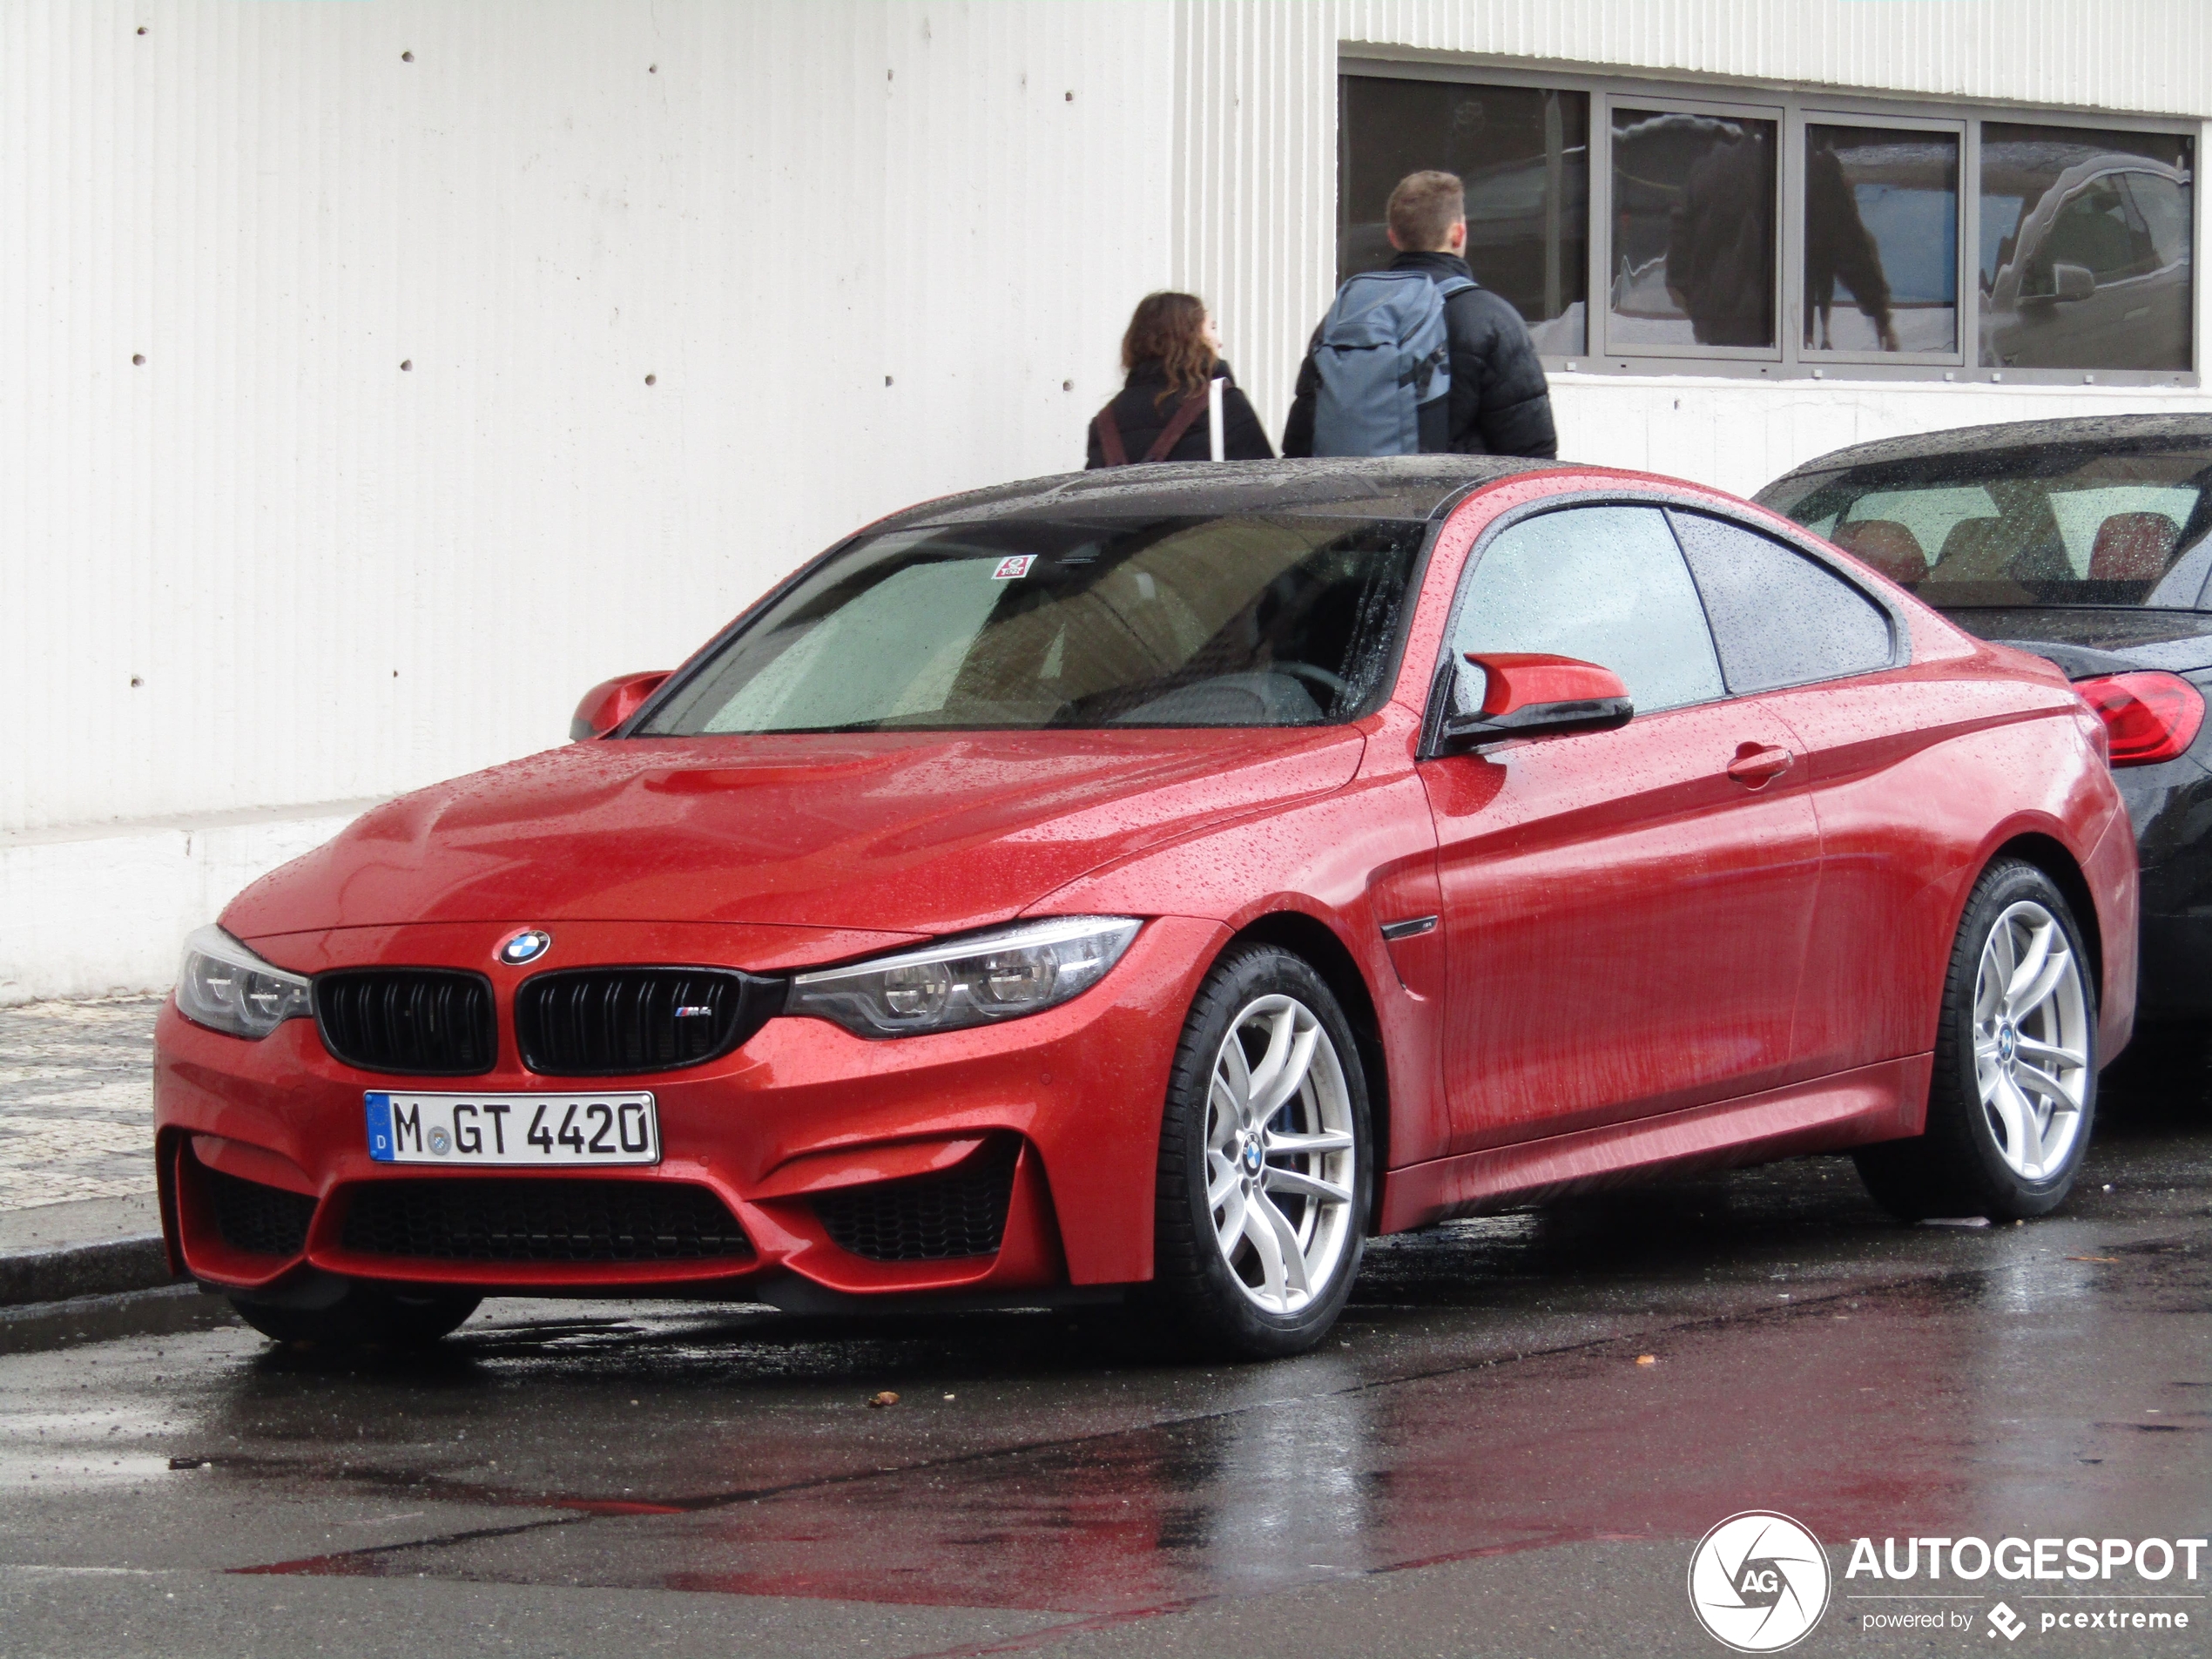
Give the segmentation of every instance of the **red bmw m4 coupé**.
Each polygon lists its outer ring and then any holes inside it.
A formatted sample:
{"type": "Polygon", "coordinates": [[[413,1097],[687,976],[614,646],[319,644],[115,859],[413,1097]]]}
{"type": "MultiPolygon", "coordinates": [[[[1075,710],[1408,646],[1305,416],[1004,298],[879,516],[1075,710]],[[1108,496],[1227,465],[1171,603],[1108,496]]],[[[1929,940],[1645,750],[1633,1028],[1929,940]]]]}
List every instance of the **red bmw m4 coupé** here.
{"type": "Polygon", "coordinates": [[[192,941],[158,1032],[158,1157],[166,1239],[177,1263],[273,1337],[393,1342],[435,1339],[488,1294],[704,1295],[813,1309],[1143,1298],[1216,1352],[1280,1355],[1313,1344],[1343,1307],[1369,1236],[1610,1183],[1628,1174],[1851,1150],[1877,1198],[1899,1215],[2037,1216],[2064,1200],[2091,1134],[2098,1068],[2128,1040],[2134,993],[2135,845],[2105,761],[2106,730],[2049,663],[1977,639],[1784,518],[1679,481],[1548,463],[1424,456],[1389,461],[1146,467],[1009,486],[912,509],[837,545],[772,591],[676,673],[610,683],[587,702],[581,742],[395,800],[249,890],[192,941]]]}

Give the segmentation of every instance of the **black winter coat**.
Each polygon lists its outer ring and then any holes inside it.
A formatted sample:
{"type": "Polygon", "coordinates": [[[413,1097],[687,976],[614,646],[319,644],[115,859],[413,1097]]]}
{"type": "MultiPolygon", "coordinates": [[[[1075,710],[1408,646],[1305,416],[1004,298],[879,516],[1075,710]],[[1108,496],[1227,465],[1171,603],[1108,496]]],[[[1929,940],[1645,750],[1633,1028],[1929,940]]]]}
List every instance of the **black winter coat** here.
{"type": "MultiPolygon", "coordinates": [[[[1773,154],[1763,138],[1747,138],[1708,152],[1692,165],[1671,217],[1664,280],[1691,320],[1697,342],[1721,345],[1770,346],[1775,343],[1773,294],[1773,154]]],[[[1809,260],[1809,275],[1818,269],[1809,260]]]]}
{"type": "MultiPolygon", "coordinates": [[[[1477,287],[1445,301],[1452,382],[1448,398],[1437,398],[1418,409],[1420,451],[1549,458],[1556,455],[1557,444],[1546,377],[1525,323],[1515,308],[1500,295],[1477,287]]],[[[1282,454],[1296,457],[1312,456],[1316,401],[1320,384],[1310,343],[1285,432],[1282,454]]],[[[1466,261],[1447,253],[1399,253],[1390,268],[1474,280],[1466,261]]]]}
{"type": "MultiPolygon", "coordinates": [[[[1178,410],[1184,399],[1170,392],[1163,364],[1156,359],[1139,362],[1130,370],[1124,390],[1109,404],[1127,455],[1131,462],[1139,462],[1178,410]]],[[[1230,460],[1272,459],[1275,452],[1247,397],[1236,386],[1226,362],[1217,362],[1216,376],[1228,381],[1224,395],[1224,458],[1230,460]]],[[[1165,458],[1170,461],[1208,461],[1211,455],[1207,417],[1202,413],[1165,458]]],[[[1087,470],[1105,465],[1095,421],[1088,435],[1087,470]]]]}

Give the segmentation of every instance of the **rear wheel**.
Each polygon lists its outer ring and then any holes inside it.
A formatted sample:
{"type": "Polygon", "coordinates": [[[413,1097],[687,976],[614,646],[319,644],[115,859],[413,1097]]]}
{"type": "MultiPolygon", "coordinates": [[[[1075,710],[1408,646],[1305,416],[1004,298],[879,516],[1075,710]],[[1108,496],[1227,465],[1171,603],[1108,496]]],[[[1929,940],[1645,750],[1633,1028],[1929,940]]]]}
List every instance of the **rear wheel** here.
{"type": "Polygon", "coordinates": [[[1236,949],[1212,970],[1192,1006],[1172,1072],[1163,1127],[1157,1190],[1155,1292],[1197,1344],[1209,1351],[1255,1359],[1286,1355],[1310,1348],[1325,1334],[1345,1302],[1362,1254],[1371,1182],[1367,1086],[1350,1025],[1325,980],[1305,960],[1273,946],[1236,949]]]}
{"type": "Polygon", "coordinates": [[[1904,1219],[1978,1215],[2006,1221],[2047,1214],[2067,1197],[2088,1142],[2096,1103],[2095,1007],[2085,945],[2064,895],[2040,868],[2009,859],[1993,865],[1979,880],[1963,917],[1946,982],[1925,1132],[1918,1137],[1862,1149],[1854,1158],[1876,1200],[1904,1219]]]}
{"type": "Polygon", "coordinates": [[[480,1297],[401,1291],[356,1283],[348,1285],[336,1301],[324,1307],[293,1306],[234,1295],[229,1299],[242,1319],[266,1336],[281,1342],[304,1341],[334,1346],[420,1347],[434,1344],[458,1328],[480,1304],[480,1297]]]}

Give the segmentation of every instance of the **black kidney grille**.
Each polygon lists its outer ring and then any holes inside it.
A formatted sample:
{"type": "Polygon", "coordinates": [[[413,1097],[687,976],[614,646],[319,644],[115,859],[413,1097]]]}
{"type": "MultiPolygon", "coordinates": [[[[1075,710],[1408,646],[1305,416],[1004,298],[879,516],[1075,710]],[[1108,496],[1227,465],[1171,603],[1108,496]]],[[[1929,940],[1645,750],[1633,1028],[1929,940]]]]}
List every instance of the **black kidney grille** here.
{"type": "Polygon", "coordinates": [[[663,1071],[698,1065],[728,1053],[751,1036],[783,1006],[786,982],[725,968],[630,966],[564,969],[534,975],[517,989],[515,1004],[516,1034],[524,1065],[535,1072],[562,1076],[612,1076],[663,1071]]]}
{"type": "Polygon", "coordinates": [[[484,976],[460,970],[401,968],[336,970],[316,976],[314,984],[314,1015],[323,1042],[334,1057],[358,1069],[381,1073],[448,1076],[479,1075],[490,1069],[496,1055],[496,1028],[490,983],[484,976]]]}
{"type": "Polygon", "coordinates": [[[354,1187],[341,1236],[346,1250],[381,1257],[492,1262],[611,1263],[750,1258],[754,1252],[741,1227],[712,1190],[698,1185],[657,1180],[539,1179],[382,1180],[354,1187]]]}
{"type": "Polygon", "coordinates": [[[814,1211],[834,1243],[848,1251],[876,1261],[921,1261],[991,1255],[999,1250],[1008,1210],[1018,1142],[1002,1136],[951,1170],[941,1173],[835,1190],[813,1199],[814,1211]]]}
{"type": "Polygon", "coordinates": [[[214,1215],[218,1231],[226,1244],[240,1251],[280,1258],[296,1257],[305,1247],[309,1226],[318,1204],[314,1198],[222,1173],[201,1165],[198,1175],[214,1215]]]}

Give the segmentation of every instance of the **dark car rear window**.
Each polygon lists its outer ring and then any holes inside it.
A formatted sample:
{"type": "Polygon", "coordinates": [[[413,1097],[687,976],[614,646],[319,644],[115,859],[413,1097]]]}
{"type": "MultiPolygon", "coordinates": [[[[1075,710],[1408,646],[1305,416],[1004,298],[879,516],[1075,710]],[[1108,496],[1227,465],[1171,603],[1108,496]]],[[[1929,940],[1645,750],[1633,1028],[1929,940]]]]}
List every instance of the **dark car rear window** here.
{"type": "Polygon", "coordinates": [[[998,519],[981,524],[901,529],[864,537],[840,550],[764,609],[686,678],[637,736],[894,729],[1025,729],[1110,726],[1286,726],[1343,722],[1369,711],[1385,698],[1408,588],[1429,526],[1419,522],[1243,514],[1221,516],[998,519]]]}
{"type": "Polygon", "coordinates": [[[2091,604],[2196,608],[2212,566],[2212,452],[2202,447],[2143,448],[2066,442],[1950,455],[1937,454],[1844,469],[1805,468],[1770,484],[1758,499],[1857,555],[1932,603],[1949,608],[2091,604]]]}

